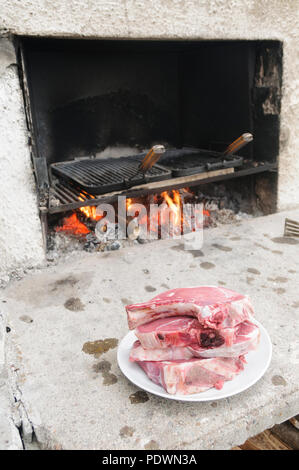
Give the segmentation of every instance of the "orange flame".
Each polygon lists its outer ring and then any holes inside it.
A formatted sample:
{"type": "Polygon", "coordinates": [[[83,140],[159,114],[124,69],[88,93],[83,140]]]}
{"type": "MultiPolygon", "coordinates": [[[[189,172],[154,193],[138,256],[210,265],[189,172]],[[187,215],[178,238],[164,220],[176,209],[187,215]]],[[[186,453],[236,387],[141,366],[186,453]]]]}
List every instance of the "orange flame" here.
{"type": "Polygon", "coordinates": [[[55,229],[56,232],[63,232],[74,235],[85,235],[89,233],[90,233],[90,231],[86,226],[86,225],[79,221],[79,220],[76,213],[73,213],[72,215],[63,219],[63,225],[61,226],[57,226],[55,229]]]}

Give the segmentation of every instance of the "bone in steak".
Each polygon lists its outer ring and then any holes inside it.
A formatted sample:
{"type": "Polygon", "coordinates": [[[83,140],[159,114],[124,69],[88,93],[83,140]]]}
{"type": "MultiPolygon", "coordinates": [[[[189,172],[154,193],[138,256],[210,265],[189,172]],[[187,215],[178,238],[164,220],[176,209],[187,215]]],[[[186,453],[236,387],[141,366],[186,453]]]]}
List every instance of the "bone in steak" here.
{"type": "MultiPolygon", "coordinates": [[[[246,354],[250,351],[256,349],[259,342],[259,328],[251,322],[244,322],[236,327],[232,343],[226,344],[223,341],[220,346],[208,347],[204,347],[199,343],[195,343],[184,346],[172,346],[160,348],[148,349],[144,348],[140,341],[136,341],[133,346],[130,353],[130,361],[167,361],[188,359],[192,357],[210,358],[215,357],[238,357],[246,354]]],[[[208,330],[213,331],[217,330],[208,330]]]]}
{"type": "Polygon", "coordinates": [[[198,320],[194,318],[186,316],[178,316],[176,317],[172,317],[162,318],[139,326],[135,331],[135,333],[143,348],[147,349],[162,348],[166,348],[170,346],[186,346],[193,343],[197,343],[197,339],[200,326],[198,320]]]}
{"type": "Polygon", "coordinates": [[[167,361],[155,362],[138,362],[139,366],[143,369],[149,378],[155,383],[163,386],[166,391],[170,394],[190,394],[199,393],[213,387],[217,389],[221,389],[225,381],[231,380],[244,369],[244,359],[242,356],[239,358],[221,358],[199,359],[192,359],[185,361],[181,361],[171,362],[167,361]]]}
{"type": "Polygon", "coordinates": [[[244,296],[233,291],[222,287],[201,286],[192,288],[182,288],[170,290],[160,294],[147,302],[130,305],[126,306],[129,328],[133,329],[141,325],[160,318],[187,315],[197,318],[201,326],[215,329],[224,328],[231,328],[242,322],[249,319],[253,313],[253,308],[248,297],[244,296]]]}

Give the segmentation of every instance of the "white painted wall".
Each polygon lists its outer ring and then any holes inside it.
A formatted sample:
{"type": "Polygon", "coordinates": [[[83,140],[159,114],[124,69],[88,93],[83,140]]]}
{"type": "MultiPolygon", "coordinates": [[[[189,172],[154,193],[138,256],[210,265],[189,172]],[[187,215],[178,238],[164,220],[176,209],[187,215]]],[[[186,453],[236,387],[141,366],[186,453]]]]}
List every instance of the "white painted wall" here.
{"type": "Polygon", "coordinates": [[[0,39],[0,280],[7,273],[30,266],[35,266],[43,261],[44,255],[42,244],[41,227],[38,214],[35,185],[31,168],[28,138],[23,105],[23,98],[21,93],[13,49],[8,42],[0,39]]]}
{"type": "MultiPolygon", "coordinates": [[[[299,59],[298,51],[299,23],[299,0],[115,0],[0,0],[0,34],[44,35],[51,36],[104,38],[219,39],[275,39],[283,41],[283,64],[284,70],[281,127],[280,171],[278,193],[278,206],[280,210],[299,206],[299,160],[298,156],[299,138],[299,79],[298,75],[299,59]]],[[[1,227],[0,246],[1,263],[5,269],[15,265],[41,260],[41,237],[38,233],[39,223],[36,212],[35,197],[33,193],[21,100],[15,68],[9,67],[0,78],[0,105],[8,107],[0,118],[0,125],[4,146],[1,142],[0,158],[1,179],[5,180],[0,189],[0,194],[6,193],[6,204],[15,210],[16,197],[14,179],[9,176],[9,171],[17,169],[18,183],[18,200],[26,201],[27,208],[19,217],[19,222],[24,228],[11,227],[12,223],[1,208],[0,220],[11,237],[8,247],[3,239],[1,227]],[[26,254],[20,242],[22,238],[27,244],[26,254]],[[19,235],[13,235],[16,229],[19,235]],[[13,252],[7,253],[13,247],[13,252]]]]}

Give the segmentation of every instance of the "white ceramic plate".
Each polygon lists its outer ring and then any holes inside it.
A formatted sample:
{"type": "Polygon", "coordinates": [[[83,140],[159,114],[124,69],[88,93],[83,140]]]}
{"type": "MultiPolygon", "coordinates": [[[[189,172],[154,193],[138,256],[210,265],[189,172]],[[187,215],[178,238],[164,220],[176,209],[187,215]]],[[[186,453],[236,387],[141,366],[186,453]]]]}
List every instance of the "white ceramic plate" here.
{"type": "Polygon", "coordinates": [[[260,343],[257,350],[251,352],[246,355],[246,359],[247,363],[243,371],[231,381],[225,382],[223,388],[219,390],[212,388],[202,393],[189,395],[173,395],[169,394],[160,386],[152,382],[141,368],[136,363],[128,361],[131,347],[137,339],[133,331],[130,331],[122,340],[119,345],[117,353],[117,358],[119,366],[124,375],[133,383],[140,388],[153,394],[169,399],[182,401],[195,402],[216,400],[235,395],[247,389],[257,382],[265,373],[270,363],[272,354],[272,346],[270,338],[264,327],[256,320],[255,322],[260,329],[260,343]]]}

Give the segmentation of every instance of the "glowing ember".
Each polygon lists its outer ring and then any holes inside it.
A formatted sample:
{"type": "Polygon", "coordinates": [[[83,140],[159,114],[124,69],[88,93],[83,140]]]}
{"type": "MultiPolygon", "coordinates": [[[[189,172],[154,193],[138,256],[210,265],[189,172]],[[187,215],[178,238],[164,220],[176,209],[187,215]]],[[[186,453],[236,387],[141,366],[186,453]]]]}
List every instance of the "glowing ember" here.
{"type": "Polygon", "coordinates": [[[82,222],[80,222],[75,212],[71,216],[63,219],[63,225],[61,226],[57,226],[55,229],[56,232],[63,232],[74,235],[85,235],[91,232],[90,231],[82,222]]]}

